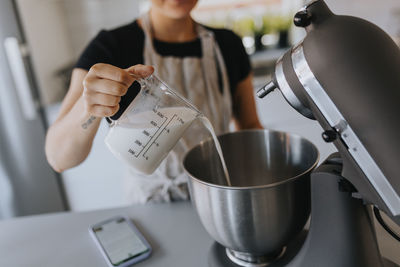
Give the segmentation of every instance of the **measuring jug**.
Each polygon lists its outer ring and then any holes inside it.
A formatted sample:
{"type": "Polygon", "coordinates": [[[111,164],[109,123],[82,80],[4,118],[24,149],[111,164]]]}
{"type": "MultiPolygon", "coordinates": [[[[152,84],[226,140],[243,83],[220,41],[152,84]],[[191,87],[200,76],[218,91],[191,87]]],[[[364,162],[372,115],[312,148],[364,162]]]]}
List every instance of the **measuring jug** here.
{"type": "Polygon", "coordinates": [[[153,74],[143,79],[136,80],[141,84],[141,89],[139,93],[120,117],[120,118],[111,124],[111,128],[105,139],[105,143],[114,155],[119,159],[129,164],[135,170],[144,174],[152,174],[168,153],[175,145],[194,120],[201,115],[200,111],[183,97],[171,89],[166,84],[153,74]]]}

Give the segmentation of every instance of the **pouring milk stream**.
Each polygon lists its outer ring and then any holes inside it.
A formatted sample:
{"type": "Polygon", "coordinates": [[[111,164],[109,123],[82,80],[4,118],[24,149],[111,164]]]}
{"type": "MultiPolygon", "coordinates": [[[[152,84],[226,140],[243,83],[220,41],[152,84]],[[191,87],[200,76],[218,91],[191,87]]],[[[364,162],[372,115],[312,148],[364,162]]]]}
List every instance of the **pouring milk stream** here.
{"type": "Polygon", "coordinates": [[[141,86],[141,90],[139,94],[124,112],[118,120],[114,121],[109,132],[106,137],[105,142],[108,147],[115,156],[129,165],[139,172],[146,174],[152,174],[162,161],[183,135],[186,129],[198,118],[212,135],[217,150],[220,157],[226,180],[228,186],[231,186],[229,175],[224,159],[222,151],[214,130],[209,120],[191,104],[184,98],[173,91],[164,83],[153,74],[144,79],[137,79],[141,86]]]}

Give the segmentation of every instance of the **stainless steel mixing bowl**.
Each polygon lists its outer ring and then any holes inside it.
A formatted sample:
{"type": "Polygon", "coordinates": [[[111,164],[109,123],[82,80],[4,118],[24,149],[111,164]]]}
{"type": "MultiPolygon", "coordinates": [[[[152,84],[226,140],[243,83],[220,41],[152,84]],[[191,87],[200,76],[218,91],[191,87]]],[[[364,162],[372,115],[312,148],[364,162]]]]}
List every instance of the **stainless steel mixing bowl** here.
{"type": "Polygon", "coordinates": [[[317,165],[319,158],[319,153],[316,147],[309,141],[299,136],[287,133],[267,130],[248,130],[218,136],[231,178],[232,187],[227,187],[220,161],[212,140],[208,140],[191,149],[184,157],[183,165],[189,177],[189,186],[192,200],[203,225],[211,236],[220,244],[236,253],[253,256],[272,255],[281,249],[302,230],[309,216],[310,210],[310,173],[317,165]]]}

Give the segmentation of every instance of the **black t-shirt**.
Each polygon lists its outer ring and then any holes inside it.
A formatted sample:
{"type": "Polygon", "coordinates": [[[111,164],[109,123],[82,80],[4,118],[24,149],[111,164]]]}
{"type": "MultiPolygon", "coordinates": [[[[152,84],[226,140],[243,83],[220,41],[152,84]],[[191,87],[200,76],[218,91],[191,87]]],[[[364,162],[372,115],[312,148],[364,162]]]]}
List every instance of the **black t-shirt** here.
{"type": "MultiPolygon", "coordinates": [[[[144,63],[143,53],[145,36],[143,31],[136,20],[134,22],[109,31],[102,30],[88,45],[80,57],[75,67],[89,70],[95,63],[107,63],[122,68],[127,68],[133,65],[144,63]]],[[[250,62],[247,54],[243,46],[240,38],[231,31],[223,29],[206,28],[213,31],[217,42],[220,48],[228,74],[231,93],[233,96],[238,83],[242,80],[247,77],[251,70],[250,62]]],[[[163,42],[153,38],[154,49],[163,56],[188,57],[186,56],[202,57],[201,40],[197,39],[193,41],[178,43],[163,42]]],[[[139,86],[135,83],[121,100],[119,112],[113,118],[117,118],[124,110],[137,94],[139,86]]]]}

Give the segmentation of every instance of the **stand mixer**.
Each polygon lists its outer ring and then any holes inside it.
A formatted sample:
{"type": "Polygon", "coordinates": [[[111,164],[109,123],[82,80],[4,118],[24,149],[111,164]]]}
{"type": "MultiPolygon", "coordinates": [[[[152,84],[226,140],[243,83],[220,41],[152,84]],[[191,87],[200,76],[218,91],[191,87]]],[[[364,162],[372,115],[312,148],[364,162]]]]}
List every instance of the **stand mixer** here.
{"type": "Polygon", "coordinates": [[[400,179],[397,166],[400,159],[400,143],[397,133],[400,128],[398,106],[400,98],[400,50],[390,37],[376,26],[368,22],[354,17],[334,15],[322,0],[318,0],[310,3],[295,15],[294,22],[297,26],[306,28],[307,34],[305,39],[285,54],[277,63],[273,81],[257,92],[258,97],[264,97],[275,88],[279,88],[289,104],[306,117],[317,120],[325,131],[322,136],[326,142],[333,142],[340,153],[332,156],[312,174],[312,212],[310,230],[306,241],[299,253],[289,266],[385,266],[376,243],[376,239],[370,213],[364,204],[371,204],[383,211],[393,219],[396,223],[400,225],[400,179]],[[348,192],[347,197],[341,192],[348,192]]]}
{"type": "MultiPolygon", "coordinates": [[[[304,116],[318,121],[324,130],[321,137],[327,142],[332,142],[339,151],[326,159],[317,169],[312,171],[310,176],[311,192],[311,218],[309,231],[299,233],[286,244],[285,251],[274,254],[264,262],[252,261],[252,251],[247,251],[250,260],[242,257],[238,259],[218,243],[214,244],[210,251],[209,265],[213,267],[226,266],[236,266],[345,267],[380,267],[397,265],[382,257],[378,247],[370,205],[374,207],[375,213],[379,214],[378,209],[384,212],[395,222],[400,225],[400,178],[397,165],[400,161],[400,139],[397,135],[400,129],[398,105],[400,98],[400,49],[386,33],[376,26],[364,20],[355,17],[334,15],[323,0],[317,0],[309,3],[295,15],[294,22],[296,26],[305,28],[307,35],[302,41],[284,54],[277,62],[272,81],[257,92],[258,97],[262,98],[275,89],[279,89],[289,104],[304,116]]],[[[184,167],[191,178],[188,183],[191,187],[192,198],[203,224],[208,229],[199,205],[203,198],[199,197],[196,182],[205,173],[194,173],[195,161],[191,159],[191,151],[184,161],[184,167]]],[[[202,183],[212,187],[211,182],[203,180],[202,183]]],[[[208,232],[215,238],[215,233],[208,232]]]]}

